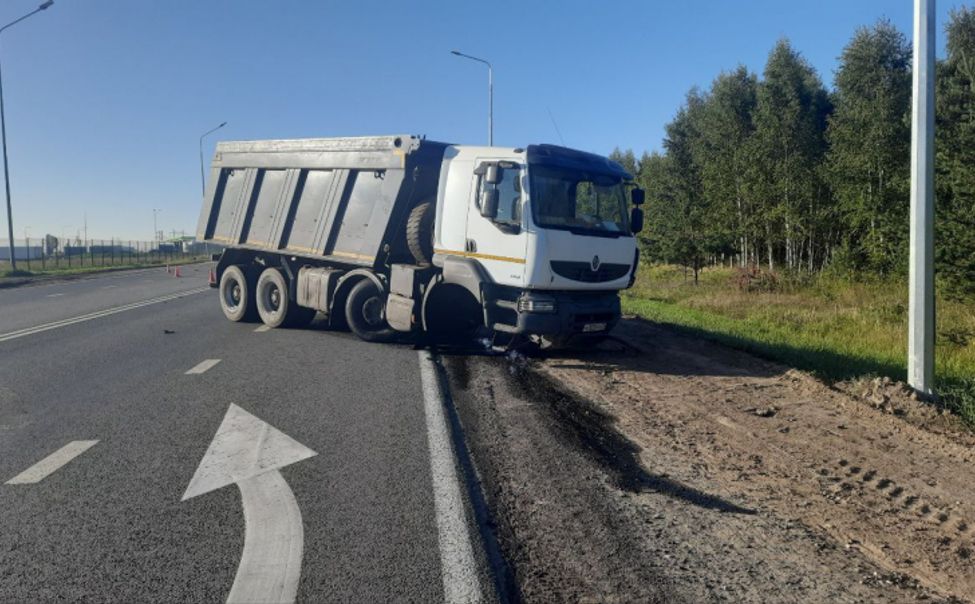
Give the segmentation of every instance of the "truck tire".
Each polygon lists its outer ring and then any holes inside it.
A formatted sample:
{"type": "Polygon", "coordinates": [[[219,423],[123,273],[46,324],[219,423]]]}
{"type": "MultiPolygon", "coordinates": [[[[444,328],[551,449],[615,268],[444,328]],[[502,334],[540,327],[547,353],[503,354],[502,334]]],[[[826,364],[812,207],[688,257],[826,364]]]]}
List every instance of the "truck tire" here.
{"type": "Polygon", "coordinates": [[[218,288],[221,308],[225,316],[230,320],[235,322],[246,321],[252,321],[256,319],[257,313],[254,302],[254,285],[245,272],[240,266],[233,265],[226,268],[221,277],[218,288]]]}
{"type": "Polygon", "coordinates": [[[388,324],[385,317],[385,301],[379,288],[371,279],[365,278],[358,283],[354,285],[347,298],[345,315],[348,326],[353,333],[361,339],[368,342],[384,342],[391,341],[397,333],[388,324]]]}
{"type": "Polygon", "coordinates": [[[433,201],[426,201],[418,205],[411,210],[407,223],[406,238],[408,247],[417,265],[431,265],[433,254],[433,234],[435,215],[435,205],[433,201]]]}
{"type": "Polygon", "coordinates": [[[301,307],[289,297],[289,289],[287,281],[279,269],[271,267],[263,271],[256,283],[254,299],[257,311],[263,323],[273,328],[285,326],[294,327],[305,325],[313,318],[315,313],[314,309],[301,307]]]}

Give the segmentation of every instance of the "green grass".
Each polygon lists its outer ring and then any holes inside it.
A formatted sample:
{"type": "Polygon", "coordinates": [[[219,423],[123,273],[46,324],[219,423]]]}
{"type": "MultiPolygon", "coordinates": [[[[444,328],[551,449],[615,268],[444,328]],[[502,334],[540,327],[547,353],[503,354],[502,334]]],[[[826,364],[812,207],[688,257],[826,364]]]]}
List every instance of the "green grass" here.
{"type": "MultiPolygon", "coordinates": [[[[811,372],[831,382],[872,375],[906,380],[907,283],[889,280],[852,280],[826,275],[793,280],[779,278],[770,291],[742,291],[734,269],[711,269],[704,271],[697,287],[676,267],[644,267],[633,289],[623,293],[623,309],[652,321],[671,324],[709,339],[811,372]]],[[[938,299],[936,365],[938,389],[942,402],[975,427],[975,304],[938,299]]]]}

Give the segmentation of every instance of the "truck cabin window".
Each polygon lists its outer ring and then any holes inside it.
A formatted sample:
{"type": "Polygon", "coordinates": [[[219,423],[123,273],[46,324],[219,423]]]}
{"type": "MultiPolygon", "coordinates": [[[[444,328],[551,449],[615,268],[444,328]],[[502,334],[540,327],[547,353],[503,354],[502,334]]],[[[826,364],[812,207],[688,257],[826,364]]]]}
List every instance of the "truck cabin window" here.
{"type": "Polygon", "coordinates": [[[616,234],[629,234],[626,196],[622,181],[619,177],[605,174],[580,172],[576,170],[539,165],[533,165],[530,170],[533,216],[536,223],[542,227],[597,233],[616,234]]]}
{"type": "Polygon", "coordinates": [[[484,182],[483,175],[480,179],[480,187],[478,193],[485,188],[497,188],[499,195],[498,212],[493,222],[514,227],[520,227],[522,216],[522,198],[521,171],[516,167],[507,167],[503,169],[501,182],[495,185],[484,182]]]}

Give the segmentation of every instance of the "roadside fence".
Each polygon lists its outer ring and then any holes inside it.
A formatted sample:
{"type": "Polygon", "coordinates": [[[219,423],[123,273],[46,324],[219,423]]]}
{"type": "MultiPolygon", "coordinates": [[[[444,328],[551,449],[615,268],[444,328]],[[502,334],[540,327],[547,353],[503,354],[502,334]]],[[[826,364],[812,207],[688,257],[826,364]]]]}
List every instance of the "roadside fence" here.
{"type": "MultiPolygon", "coordinates": [[[[37,271],[44,272],[87,267],[102,267],[176,264],[208,259],[211,254],[218,252],[220,248],[209,243],[184,240],[168,241],[147,241],[112,239],[97,239],[69,241],[60,241],[54,237],[14,239],[14,253],[18,269],[33,272],[37,271]]],[[[11,266],[8,240],[0,240],[0,272],[10,271],[11,266]]]]}

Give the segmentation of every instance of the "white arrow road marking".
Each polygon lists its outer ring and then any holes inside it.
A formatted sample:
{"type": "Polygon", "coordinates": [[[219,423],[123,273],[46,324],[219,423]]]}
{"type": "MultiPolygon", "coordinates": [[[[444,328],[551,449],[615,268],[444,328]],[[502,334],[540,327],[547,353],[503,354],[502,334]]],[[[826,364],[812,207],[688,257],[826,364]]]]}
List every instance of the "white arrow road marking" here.
{"type": "Polygon", "coordinates": [[[99,442],[98,440],[71,441],[47,457],[38,462],[20,474],[5,483],[9,485],[18,484],[31,484],[38,483],[99,442]]]}
{"type": "Polygon", "coordinates": [[[185,291],[98,311],[91,313],[36,326],[22,329],[0,335],[0,342],[2,342],[62,327],[103,317],[137,308],[168,301],[203,292],[210,291],[209,287],[185,291]]]}
{"type": "Polygon", "coordinates": [[[427,427],[435,510],[437,523],[445,603],[477,603],[483,601],[475,563],[460,485],[457,477],[453,453],[444,412],[444,399],[434,360],[428,351],[419,351],[419,361],[427,427]]]}
{"type": "Polygon", "coordinates": [[[245,541],[242,556],[227,602],[291,603],[296,599],[303,547],[303,527],[300,511],[293,493],[278,470],[283,467],[317,455],[317,453],[232,403],[181,499],[184,500],[236,483],[241,493],[245,522],[245,541]]]}
{"type": "Polygon", "coordinates": [[[58,297],[66,295],[63,293],[51,293],[53,294],[49,294],[45,297],[58,297]]]}
{"type": "Polygon", "coordinates": [[[184,373],[188,375],[197,374],[201,374],[205,372],[213,367],[220,362],[220,359],[208,359],[201,362],[189,370],[184,373]]]}

